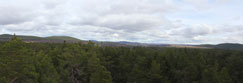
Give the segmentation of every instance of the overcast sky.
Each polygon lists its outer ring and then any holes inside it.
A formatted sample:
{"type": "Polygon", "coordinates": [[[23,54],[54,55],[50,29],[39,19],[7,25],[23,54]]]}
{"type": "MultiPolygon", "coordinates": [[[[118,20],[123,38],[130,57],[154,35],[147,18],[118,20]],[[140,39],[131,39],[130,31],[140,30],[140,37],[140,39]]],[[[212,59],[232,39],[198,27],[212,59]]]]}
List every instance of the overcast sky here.
{"type": "Polygon", "coordinates": [[[114,41],[129,41],[133,42],[156,43],[186,44],[202,44],[235,43],[243,43],[243,0],[0,0],[0,34],[11,34],[15,33],[18,35],[32,35],[44,37],[47,36],[70,36],[85,40],[114,41]]]}

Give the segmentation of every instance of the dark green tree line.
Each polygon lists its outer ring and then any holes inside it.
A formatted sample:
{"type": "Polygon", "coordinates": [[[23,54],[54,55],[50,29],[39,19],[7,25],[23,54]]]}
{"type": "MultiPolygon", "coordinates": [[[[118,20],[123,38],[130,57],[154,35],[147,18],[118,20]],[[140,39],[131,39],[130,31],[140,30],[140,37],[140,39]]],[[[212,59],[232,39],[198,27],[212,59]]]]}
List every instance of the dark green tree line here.
{"type": "Polygon", "coordinates": [[[55,43],[26,43],[15,37],[8,42],[0,42],[0,82],[3,83],[239,83],[243,82],[243,51],[224,50],[212,49],[200,49],[178,48],[141,47],[107,47],[99,46],[94,43],[90,42],[88,44],[72,43],[67,43],[65,42],[61,44],[55,43]]]}

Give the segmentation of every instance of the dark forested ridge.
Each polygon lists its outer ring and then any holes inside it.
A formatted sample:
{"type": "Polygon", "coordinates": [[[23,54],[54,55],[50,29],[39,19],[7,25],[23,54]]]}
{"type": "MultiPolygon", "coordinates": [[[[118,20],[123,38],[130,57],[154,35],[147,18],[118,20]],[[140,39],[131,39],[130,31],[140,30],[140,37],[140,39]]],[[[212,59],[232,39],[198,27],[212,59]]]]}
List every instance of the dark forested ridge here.
{"type": "Polygon", "coordinates": [[[231,50],[205,49],[174,48],[145,47],[106,47],[97,45],[91,42],[87,44],[75,43],[26,43],[15,37],[9,41],[0,43],[0,82],[3,83],[243,83],[243,51],[231,50]]]}
{"type": "MultiPolygon", "coordinates": [[[[57,36],[43,37],[32,36],[20,35],[16,35],[16,37],[17,37],[23,41],[28,43],[31,42],[46,43],[61,43],[65,40],[66,42],[73,43],[83,42],[83,41],[76,38],[71,37],[67,36],[57,36]]],[[[7,34],[4,34],[0,35],[0,41],[7,41],[11,40],[11,39],[14,35],[7,34]]]]}
{"type": "Polygon", "coordinates": [[[243,44],[233,43],[221,43],[223,44],[213,45],[202,45],[200,46],[207,47],[220,49],[233,50],[243,50],[243,44]]]}
{"type": "MultiPolygon", "coordinates": [[[[235,50],[243,50],[243,44],[231,43],[225,43],[214,45],[208,44],[198,45],[180,44],[160,44],[146,43],[132,42],[122,41],[114,42],[106,41],[88,40],[81,40],[73,37],[65,36],[57,36],[43,37],[33,36],[19,35],[15,35],[19,38],[24,42],[29,43],[63,43],[63,41],[66,41],[68,43],[81,43],[86,44],[90,41],[95,42],[93,43],[97,44],[101,46],[122,47],[161,47],[184,48],[194,48],[209,49],[214,48],[218,49],[235,50]]],[[[14,35],[7,34],[4,34],[0,35],[0,42],[5,42],[11,40],[11,39],[14,35]]]]}

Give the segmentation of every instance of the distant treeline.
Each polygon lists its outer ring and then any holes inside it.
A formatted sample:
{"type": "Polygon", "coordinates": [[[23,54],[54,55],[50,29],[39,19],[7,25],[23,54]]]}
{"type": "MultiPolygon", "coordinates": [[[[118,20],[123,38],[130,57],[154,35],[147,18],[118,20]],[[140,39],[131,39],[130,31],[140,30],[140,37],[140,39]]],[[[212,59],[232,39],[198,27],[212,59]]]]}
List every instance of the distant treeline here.
{"type": "Polygon", "coordinates": [[[8,42],[4,42],[0,43],[0,83],[243,83],[243,51],[226,50],[208,49],[171,48],[142,47],[107,47],[99,46],[91,42],[87,44],[71,43],[25,43],[13,36],[13,39],[8,42]]]}

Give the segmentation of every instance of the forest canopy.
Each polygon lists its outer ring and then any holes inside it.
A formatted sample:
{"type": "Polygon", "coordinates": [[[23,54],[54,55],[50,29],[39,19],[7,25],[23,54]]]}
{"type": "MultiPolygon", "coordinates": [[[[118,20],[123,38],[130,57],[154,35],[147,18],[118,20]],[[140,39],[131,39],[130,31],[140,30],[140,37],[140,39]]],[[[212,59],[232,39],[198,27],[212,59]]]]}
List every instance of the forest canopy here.
{"type": "Polygon", "coordinates": [[[243,82],[243,51],[242,51],[211,49],[201,49],[179,48],[145,47],[118,47],[100,46],[90,42],[88,44],[72,43],[26,43],[16,37],[9,41],[0,43],[0,82],[3,83],[239,83],[243,82]]]}

